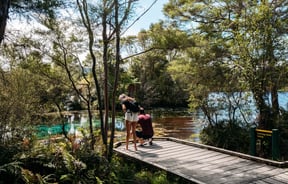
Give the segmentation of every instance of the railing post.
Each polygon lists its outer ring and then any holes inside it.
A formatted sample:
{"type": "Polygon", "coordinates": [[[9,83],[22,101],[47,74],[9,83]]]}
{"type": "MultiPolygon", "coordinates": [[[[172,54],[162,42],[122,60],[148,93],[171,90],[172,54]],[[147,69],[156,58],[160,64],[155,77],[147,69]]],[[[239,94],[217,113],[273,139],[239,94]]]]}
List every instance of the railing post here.
{"type": "Polygon", "coordinates": [[[255,156],[256,154],[256,128],[250,128],[250,155],[255,156]]]}
{"type": "Polygon", "coordinates": [[[272,129],[272,159],[274,160],[278,160],[280,156],[279,147],[279,133],[278,129],[272,129]]]}

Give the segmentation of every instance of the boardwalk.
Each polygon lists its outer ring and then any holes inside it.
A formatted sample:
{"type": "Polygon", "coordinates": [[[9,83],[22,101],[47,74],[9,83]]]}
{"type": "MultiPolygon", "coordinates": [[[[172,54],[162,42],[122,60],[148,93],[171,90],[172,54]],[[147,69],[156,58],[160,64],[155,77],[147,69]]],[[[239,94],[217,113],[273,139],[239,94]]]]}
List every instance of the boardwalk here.
{"type": "Polygon", "coordinates": [[[130,150],[125,150],[125,143],[118,143],[115,148],[114,151],[120,154],[137,159],[141,161],[165,170],[191,181],[191,183],[208,184],[235,184],[239,183],[248,184],[252,183],[255,184],[288,184],[288,173],[287,162],[279,162],[262,159],[221,149],[190,142],[178,140],[173,138],[160,138],[155,139],[152,146],[139,147],[137,152],[133,151],[133,144],[128,145],[130,150]]]}

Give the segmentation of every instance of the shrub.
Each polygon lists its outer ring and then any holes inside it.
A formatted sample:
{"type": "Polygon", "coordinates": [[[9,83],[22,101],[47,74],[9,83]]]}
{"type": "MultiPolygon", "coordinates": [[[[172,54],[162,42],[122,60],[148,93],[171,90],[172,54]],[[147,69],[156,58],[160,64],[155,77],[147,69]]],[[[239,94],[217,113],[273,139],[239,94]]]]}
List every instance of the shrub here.
{"type": "Polygon", "coordinates": [[[217,147],[244,153],[248,153],[249,149],[249,145],[250,141],[249,136],[249,127],[246,126],[237,121],[232,122],[220,121],[218,123],[214,124],[210,124],[206,127],[204,127],[200,134],[200,139],[203,144],[205,144],[217,147]]]}

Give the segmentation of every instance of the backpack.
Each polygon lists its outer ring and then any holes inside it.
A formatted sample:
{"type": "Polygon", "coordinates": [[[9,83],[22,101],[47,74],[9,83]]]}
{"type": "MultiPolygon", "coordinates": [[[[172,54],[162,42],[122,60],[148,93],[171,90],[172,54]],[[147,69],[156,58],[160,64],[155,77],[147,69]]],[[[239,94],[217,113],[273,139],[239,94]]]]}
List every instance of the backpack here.
{"type": "Polygon", "coordinates": [[[140,110],[138,102],[134,101],[129,101],[129,109],[133,112],[139,112],[140,110]]]}

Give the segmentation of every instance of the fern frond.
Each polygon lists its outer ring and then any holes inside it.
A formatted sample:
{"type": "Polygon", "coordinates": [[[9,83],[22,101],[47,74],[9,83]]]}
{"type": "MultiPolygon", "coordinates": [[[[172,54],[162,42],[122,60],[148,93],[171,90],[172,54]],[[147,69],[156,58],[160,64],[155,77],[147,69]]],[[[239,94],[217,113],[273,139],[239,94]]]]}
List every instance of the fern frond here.
{"type": "Polygon", "coordinates": [[[10,162],[12,163],[5,164],[1,166],[0,167],[0,173],[8,173],[13,175],[21,173],[21,168],[22,170],[21,164],[23,163],[19,162],[15,161],[16,162],[10,162]]]}

